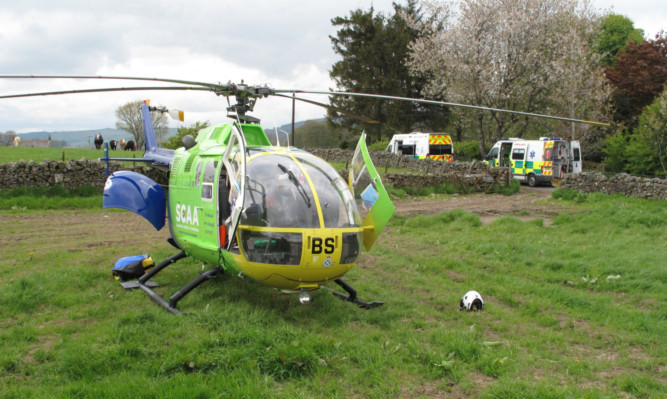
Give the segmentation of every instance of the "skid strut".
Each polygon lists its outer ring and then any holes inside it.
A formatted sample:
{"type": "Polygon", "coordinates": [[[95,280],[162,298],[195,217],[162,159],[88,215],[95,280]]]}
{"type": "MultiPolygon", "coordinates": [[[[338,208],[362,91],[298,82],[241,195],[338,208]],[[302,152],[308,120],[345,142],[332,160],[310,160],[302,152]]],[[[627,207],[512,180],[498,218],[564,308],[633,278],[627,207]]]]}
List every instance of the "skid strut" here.
{"type": "Polygon", "coordinates": [[[149,280],[163,269],[181,259],[186,257],[185,252],[180,250],[180,252],[166,259],[141,277],[136,281],[126,282],[120,283],[124,288],[129,289],[141,288],[144,291],[158,304],[173,314],[178,314],[182,313],[176,307],[178,302],[195,288],[205,281],[216,278],[223,273],[223,269],[219,266],[214,269],[204,272],[170,297],[168,301],[151,289],[159,285],[149,280]]]}
{"type": "Polygon", "coordinates": [[[357,298],[357,293],[355,289],[343,280],[339,278],[340,279],[333,280],[344,289],[348,294],[345,294],[337,291],[333,291],[333,294],[337,297],[343,300],[355,303],[361,308],[365,309],[369,309],[378,307],[382,306],[385,302],[378,301],[368,302],[361,300],[357,298]]]}

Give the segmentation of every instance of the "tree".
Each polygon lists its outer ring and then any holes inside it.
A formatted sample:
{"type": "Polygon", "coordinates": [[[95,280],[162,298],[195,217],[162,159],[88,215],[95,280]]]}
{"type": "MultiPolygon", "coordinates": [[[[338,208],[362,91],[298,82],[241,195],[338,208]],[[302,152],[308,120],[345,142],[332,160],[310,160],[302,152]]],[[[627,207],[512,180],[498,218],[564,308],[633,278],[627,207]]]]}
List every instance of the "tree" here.
{"type": "Polygon", "coordinates": [[[301,148],[337,148],[339,143],[335,135],[332,134],[326,123],[314,120],[308,120],[295,130],[296,141],[301,148]]]}
{"type": "Polygon", "coordinates": [[[177,128],[177,135],[171,137],[161,144],[165,148],[172,149],[176,149],[183,146],[182,142],[182,138],[187,135],[190,135],[196,138],[199,131],[205,128],[209,127],[210,123],[209,121],[202,122],[198,121],[193,124],[189,126],[182,126],[177,128]]]}
{"type": "MultiPolygon", "coordinates": [[[[462,0],[457,11],[451,4],[443,1],[427,1],[423,3],[431,15],[438,15],[442,29],[419,38],[412,44],[410,64],[413,73],[430,75],[427,93],[447,97],[450,101],[492,108],[538,113],[554,113],[568,116],[576,113],[578,118],[586,119],[588,115],[605,113],[596,106],[606,104],[607,92],[598,88],[604,87],[604,76],[595,57],[589,56],[595,24],[599,19],[586,3],[572,0],[462,0]]],[[[481,154],[486,153],[487,142],[493,143],[502,137],[511,136],[521,137],[528,131],[554,129],[562,124],[511,114],[492,111],[476,111],[475,116],[476,132],[481,154]]]]}
{"type": "Polygon", "coordinates": [[[624,52],[617,53],[615,67],[606,69],[606,75],[614,88],[613,99],[614,97],[615,111],[614,120],[631,129],[637,125],[639,116],[642,112],[643,108],[652,103],[655,97],[661,93],[667,81],[667,37],[663,30],[652,40],[648,40],[638,44],[632,42],[627,45],[624,52]]]}
{"type": "MultiPolygon", "coordinates": [[[[142,100],[129,102],[117,108],[116,113],[117,120],[116,127],[129,132],[132,136],[136,144],[136,148],[140,149],[145,147],[145,142],[141,110],[142,100]]],[[[163,140],[167,132],[168,123],[166,115],[160,112],[151,112],[151,120],[158,144],[163,140]]]]}
{"type": "Polygon", "coordinates": [[[613,67],[615,64],[615,58],[618,52],[623,50],[627,44],[631,41],[636,44],[640,43],[644,41],[644,34],[643,30],[634,28],[633,21],[623,15],[611,14],[604,18],[598,38],[597,48],[597,52],[602,55],[602,64],[613,67]]]}
{"type": "Polygon", "coordinates": [[[648,174],[665,175],[667,172],[667,88],[659,95],[652,104],[646,108],[639,118],[639,123],[632,138],[633,145],[630,151],[630,163],[631,167],[630,172],[638,174],[648,174]]]}
{"type": "Polygon", "coordinates": [[[11,146],[13,145],[13,141],[16,134],[13,130],[9,130],[5,132],[0,132],[0,146],[11,146]]]}
{"type": "MultiPolygon", "coordinates": [[[[339,28],[335,37],[330,36],[334,51],[343,58],[333,65],[330,74],[338,89],[347,91],[405,97],[421,97],[425,78],[411,76],[405,62],[409,49],[409,43],[421,35],[420,31],[407,25],[403,15],[408,15],[417,20],[421,20],[420,11],[415,0],[409,0],[406,7],[394,3],[394,14],[389,17],[375,13],[373,8],[367,11],[359,9],[351,12],[348,17],[337,17],[332,20],[332,25],[339,28]]],[[[330,109],[327,115],[328,123],[338,128],[344,128],[354,131],[366,130],[374,142],[399,131],[404,132],[417,127],[435,129],[446,126],[447,118],[447,110],[440,106],[426,106],[411,102],[355,97],[335,96],[330,99],[331,106],[368,118],[364,121],[330,109]]]]}

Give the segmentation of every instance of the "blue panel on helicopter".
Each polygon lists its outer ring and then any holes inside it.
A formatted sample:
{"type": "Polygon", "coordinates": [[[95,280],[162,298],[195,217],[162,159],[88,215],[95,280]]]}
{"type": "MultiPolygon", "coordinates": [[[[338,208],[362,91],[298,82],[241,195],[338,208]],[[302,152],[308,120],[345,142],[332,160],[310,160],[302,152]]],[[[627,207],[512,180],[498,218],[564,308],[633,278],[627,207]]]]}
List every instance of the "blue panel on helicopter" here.
{"type": "Polygon", "coordinates": [[[132,211],[147,219],[158,231],[165,225],[166,211],[165,194],[163,188],[157,183],[151,179],[143,175],[129,171],[119,171],[114,173],[108,178],[104,188],[103,199],[103,208],[119,208],[132,211]]]}

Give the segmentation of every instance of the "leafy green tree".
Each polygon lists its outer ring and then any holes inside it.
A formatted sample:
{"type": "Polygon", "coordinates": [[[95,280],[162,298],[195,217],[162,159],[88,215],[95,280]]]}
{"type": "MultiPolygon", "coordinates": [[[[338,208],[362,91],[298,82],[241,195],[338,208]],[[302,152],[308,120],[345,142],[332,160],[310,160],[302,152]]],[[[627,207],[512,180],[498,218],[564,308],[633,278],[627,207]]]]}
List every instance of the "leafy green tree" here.
{"type": "Polygon", "coordinates": [[[620,130],[608,139],[604,151],[607,156],[604,163],[611,172],[625,172],[637,175],[665,175],[667,170],[667,88],[655,100],[652,104],[645,108],[644,112],[640,115],[637,127],[630,134],[630,129],[620,130]]]}
{"type": "MultiPolygon", "coordinates": [[[[403,16],[407,15],[421,21],[421,15],[416,0],[409,0],[406,7],[394,3],[394,14],[389,17],[376,13],[373,8],[367,11],[359,9],[353,11],[347,17],[337,17],[332,20],[333,26],[339,28],[336,36],[330,36],[334,51],[343,58],[333,65],[330,74],[336,83],[337,88],[346,91],[404,97],[422,97],[422,89],[426,81],[424,77],[412,77],[405,62],[409,54],[409,44],[421,34],[419,30],[408,26],[403,16]]],[[[361,120],[330,109],[327,115],[328,123],[338,128],[342,127],[357,132],[365,130],[373,142],[379,140],[383,137],[389,137],[396,132],[406,132],[416,127],[436,129],[445,125],[447,120],[447,110],[440,106],[425,106],[411,102],[369,98],[336,96],[330,99],[330,105],[367,119],[361,120]]]]}
{"type": "Polygon", "coordinates": [[[602,55],[602,64],[613,67],[615,64],[615,58],[618,52],[623,50],[630,40],[636,44],[640,43],[644,41],[644,34],[643,30],[634,28],[633,21],[626,16],[615,14],[610,14],[604,18],[602,25],[601,31],[598,37],[597,51],[602,55]]]}
{"type": "Polygon", "coordinates": [[[187,135],[190,135],[196,138],[198,132],[203,129],[210,125],[209,121],[202,122],[198,121],[193,124],[189,126],[182,126],[177,128],[177,134],[171,137],[162,144],[162,147],[170,149],[176,149],[183,146],[182,142],[182,138],[187,135]]]}
{"type": "Polygon", "coordinates": [[[639,118],[639,123],[633,134],[629,156],[629,171],[634,174],[648,174],[665,175],[667,171],[667,90],[663,90],[662,94],[649,106],[646,108],[639,118]]]}
{"type": "Polygon", "coordinates": [[[627,153],[629,139],[623,130],[618,130],[616,133],[608,137],[605,142],[605,145],[602,151],[604,152],[606,156],[603,163],[609,172],[615,172],[617,173],[625,171],[628,160],[628,151],[627,153]]]}
{"type": "Polygon", "coordinates": [[[338,146],[338,139],[330,130],[326,123],[327,122],[320,122],[313,120],[309,120],[299,127],[295,129],[295,139],[299,147],[304,148],[334,148],[338,146]]]}

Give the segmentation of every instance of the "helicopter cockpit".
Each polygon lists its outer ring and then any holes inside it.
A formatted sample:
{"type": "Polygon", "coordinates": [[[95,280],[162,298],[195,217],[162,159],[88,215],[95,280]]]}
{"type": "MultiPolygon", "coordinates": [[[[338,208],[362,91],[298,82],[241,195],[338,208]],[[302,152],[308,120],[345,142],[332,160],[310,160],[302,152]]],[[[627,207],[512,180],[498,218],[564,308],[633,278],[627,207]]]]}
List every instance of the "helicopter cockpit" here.
{"type": "Polygon", "coordinates": [[[342,244],[341,262],[353,263],[360,252],[360,231],[362,227],[362,220],[353,195],[342,177],[329,164],[307,152],[298,150],[288,151],[280,148],[249,148],[247,161],[244,210],[239,223],[239,239],[244,254],[249,261],[268,264],[293,265],[300,265],[305,236],[304,229],[351,229],[342,233],[342,244]]]}

